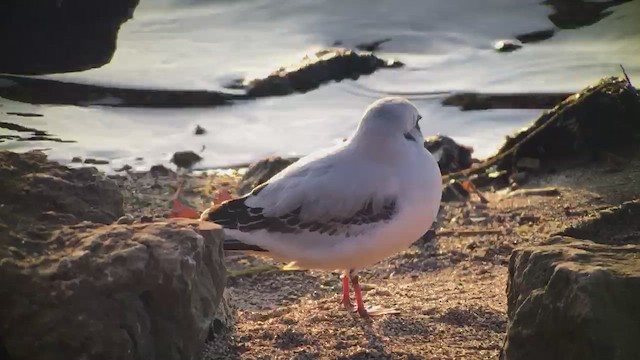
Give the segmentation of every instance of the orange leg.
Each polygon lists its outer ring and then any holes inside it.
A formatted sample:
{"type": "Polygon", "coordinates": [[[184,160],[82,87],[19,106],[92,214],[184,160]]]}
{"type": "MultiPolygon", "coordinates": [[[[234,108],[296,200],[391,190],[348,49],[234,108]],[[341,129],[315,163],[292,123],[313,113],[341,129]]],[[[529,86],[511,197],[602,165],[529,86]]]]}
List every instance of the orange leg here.
{"type": "Polygon", "coordinates": [[[348,272],[345,272],[342,276],[342,300],[341,302],[344,308],[351,310],[353,309],[353,306],[350,300],[349,285],[349,279],[348,272]]]}
{"type": "Polygon", "coordinates": [[[363,302],[361,288],[360,288],[358,275],[352,275],[351,280],[354,290],[356,301],[356,306],[357,311],[361,317],[368,317],[368,314],[363,302]]]}

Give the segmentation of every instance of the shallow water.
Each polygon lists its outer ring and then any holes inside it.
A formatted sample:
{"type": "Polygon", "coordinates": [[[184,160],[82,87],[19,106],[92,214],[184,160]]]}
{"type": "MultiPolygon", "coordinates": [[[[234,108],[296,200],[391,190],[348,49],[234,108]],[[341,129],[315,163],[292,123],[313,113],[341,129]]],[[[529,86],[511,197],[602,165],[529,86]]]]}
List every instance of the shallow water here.
{"type": "MultiPolygon", "coordinates": [[[[495,110],[463,112],[453,107],[441,107],[438,97],[426,96],[428,92],[470,90],[488,92],[576,91],[604,76],[620,75],[618,64],[623,64],[632,79],[640,79],[640,0],[610,8],[613,14],[592,25],[572,30],[558,30],[550,40],[528,44],[513,53],[496,53],[492,47],[493,41],[527,32],[553,28],[548,16],[553,10],[537,1],[490,0],[480,2],[468,0],[391,1],[281,0],[208,1],[142,0],[132,19],[123,25],[118,40],[118,49],[111,63],[98,69],[46,77],[62,80],[133,87],[183,89],[221,89],[224,83],[234,78],[260,76],[297,61],[310,51],[326,47],[340,39],[348,48],[362,42],[391,37],[377,54],[384,58],[397,58],[408,65],[404,68],[379,71],[359,79],[327,84],[309,93],[248,101],[218,108],[172,109],[139,109],[102,107],[42,106],[0,101],[3,120],[47,131],[55,136],[75,143],[5,141],[0,148],[11,149],[49,148],[50,157],[66,163],[74,156],[91,157],[111,160],[109,167],[116,168],[126,163],[141,169],[157,163],[167,164],[173,152],[180,150],[202,151],[203,161],[198,167],[213,167],[249,162],[268,155],[301,155],[340,141],[352,132],[364,108],[376,98],[389,94],[404,94],[414,101],[423,115],[423,131],[427,134],[443,133],[475,148],[477,158],[490,155],[506,135],[534,120],[543,110],[495,110]],[[44,117],[24,118],[3,114],[9,111],[40,112],[44,117]],[[195,136],[192,131],[198,124],[208,130],[205,135],[195,136]]],[[[16,133],[0,129],[0,135],[16,133]]]]}

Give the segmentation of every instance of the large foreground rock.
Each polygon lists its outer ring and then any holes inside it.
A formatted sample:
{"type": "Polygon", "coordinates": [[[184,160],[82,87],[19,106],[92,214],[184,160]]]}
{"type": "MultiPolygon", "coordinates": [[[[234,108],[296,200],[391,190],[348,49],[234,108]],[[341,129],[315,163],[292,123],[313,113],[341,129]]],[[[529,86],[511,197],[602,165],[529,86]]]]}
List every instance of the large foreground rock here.
{"type": "Polygon", "coordinates": [[[41,0],[37,1],[3,0],[0,4],[0,46],[3,54],[0,58],[0,72],[20,74],[40,74],[83,70],[104,65],[110,61],[115,51],[118,32],[121,25],[131,17],[139,0],[84,1],[80,0],[41,0]]]}
{"type": "Polygon", "coordinates": [[[213,225],[204,230],[198,222],[184,221],[130,225],[110,225],[122,212],[122,198],[115,183],[93,169],[70,169],[47,160],[44,154],[37,152],[21,154],[0,151],[0,359],[197,359],[206,339],[215,335],[214,322],[221,317],[219,309],[224,287],[225,275],[222,259],[222,230],[213,225]]]}
{"type": "Polygon", "coordinates": [[[626,204],[615,211],[599,217],[592,222],[569,230],[573,234],[592,238],[597,242],[564,236],[552,237],[546,244],[518,249],[513,252],[509,263],[508,308],[509,324],[501,358],[510,360],[517,359],[640,359],[640,245],[640,202],[626,204]]]}
{"type": "Polygon", "coordinates": [[[221,232],[212,232],[205,238],[192,229],[169,223],[156,223],[131,226],[104,226],[86,225],[66,227],[54,233],[47,241],[46,252],[31,255],[29,247],[10,249],[12,256],[0,259],[0,331],[4,348],[11,359],[195,359],[199,353],[210,330],[224,287],[224,268],[222,264],[221,232]]]}

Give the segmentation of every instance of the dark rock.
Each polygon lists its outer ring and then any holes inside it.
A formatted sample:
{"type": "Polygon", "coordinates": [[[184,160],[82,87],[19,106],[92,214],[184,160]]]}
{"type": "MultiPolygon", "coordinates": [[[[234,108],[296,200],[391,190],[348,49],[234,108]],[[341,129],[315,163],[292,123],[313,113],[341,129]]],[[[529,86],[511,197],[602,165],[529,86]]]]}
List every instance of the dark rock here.
{"type": "Polygon", "coordinates": [[[146,215],[145,215],[140,218],[140,223],[152,223],[154,219],[153,218],[153,217],[146,215]]]}
{"type": "Polygon", "coordinates": [[[13,252],[8,251],[3,239],[0,245],[3,260],[0,267],[0,336],[10,359],[194,359],[199,357],[222,296],[225,278],[225,272],[222,260],[222,230],[208,231],[204,237],[189,227],[172,223],[154,223],[154,224],[64,228],[51,234],[43,253],[32,255],[28,245],[16,247],[13,252]]]}
{"type": "Polygon", "coordinates": [[[109,164],[109,162],[108,160],[96,159],[92,158],[88,158],[84,160],[84,164],[103,165],[109,164]]]}
{"type": "Polygon", "coordinates": [[[7,122],[0,122],[0,128],[18,132],[30,132],[34,134],[32,135],[43,136],[48,136],[48,133],[34,128],[25,127],[21,125],[7,122]]]}
{"type": "Polygon", "coordinates": [[[514,94],[480,93],[455,93],[448,96],[441,101],[442,105],[449,106],[458,106],[462,111],[495,109],[548,109],[552,108],[573,94],[567,93],[530,93],[514,94]]]}
{"type": "MultiPolygon", "coordinates": [[[[36,151],[19,154],[0,150],[0,197],[4,206],[0,208],[0,222],[23,224],[20,220],[25,217],[32,218],[37,218],[44,212],[50,211],[61,214],[70,214],[78,219],[107,224],[111,223],[123,214],[123,198],[116,184],[93,168],[70,169],[53,162],[48,162],[45,153],[36,151]]],[[[4,236],[0,229],[0,237],[4,236]]]]}
{"type": "Polygon", "coordinates": [[[59,104],[64,105],[87,106],[95,105],[121,107],[144,107],[165,108],[188,107],[218,106],[228,104],[234,99],[242,99],[246,97],[205,90],[178,90],[121,88],[59,81],[53,79],[35,78],[6,75],[0,75],[0,80],[8,80],[12,85],[0,87],[0,96],[11,100],[34,104],[59,104]]]}
{"type": "Polygon", "coordinates": [[[164,177],[169,176],[174,173],[173,171],[165,167],[164,165],[158,164],[159,165],[154,165],[150,168],[149,173],[154,177],[164,177]]]}
{"type": "Polygon", "coordinates": [[[194,134],[197,135],[202,135],[206,133],[206,129],[205,129],[199,125],[197,125],[194,131],[194,134]]]}
{"type": "Polygon", "coordinates": [[[45,115],[35,113],[21,112],[7,112],[8,115],[12,115],[24,117],[42,117],[45,115]]]}
{"type": "Polygon", "coordinates": [[[495,42],[493,46],[496,51],[501,52],[511,52],[516,50],[522,47],[522,45],[519,41],[509,40],[498,40],[500,41],[495,42]]]}
{"type": "Polygon", "coordinates": [[[595,86],[591,86],[579,93],[568,98],[550,111],[545,113],[528,128],[507,139],[504,145],[499,149],[498,154],[508,153],[517,146],[517,158],[508,157],[503,159],[501,167],[507,170],[507,160],[509,168],[520,159],[529,157],[541,160],[576,154],[582,152],[591,152],[606,149],[614,148],[633,143],[640,132],[640,124],[637,120],[640,116],[640,97],[630,92],[626,81],[616,78],[609,78],[603,80],[595,86]]]}
{"type": "Polygon", "coordinates": [[[195,164],[202,160],[202,157],[192,151],[183,151],[174,153],[170,161],[175,164],[179,168],[191,169],[195,164]]]}
{"type": "Polygon", "coordinates": [[[27,2],[19,0],[6,0],[0,3],[0,46],[5,54],[12,55],[0,57],[0,73],[31,74],[39,74],[77,71],[102,66],[110,61],[116,48],[116,40],[120,25],[130,19],[139,0],[117,0],[101,3],[88,2],[79,0],[45,0],[34,2],[27,2]]]}
{"type": "Polygon", "coordinates": [[[457,144],[454,140],[447,136],[437,135],[425,139],[424,145],[427,150],[429,150],[437,160],[442,174],[447,174],[453,172],[455,172],[469,168],[475,162],[472,158],[473,149],[470,147],[457,144]]]}
{"type": "Polygon", "coordinates": [[[247,171],[243,176],[238,186],[238,194],[242,195],[248,193],[254,188],[265,182],[290,165],[295,162],[295,159],[286,159],[279,157],[271,157],[259,161],[250,166],[247,171]]]}
{"type": "Polygon", "coordinates": [[[622,4],[631,0],[586,1],[584,0],[546,0],[545,3],[553,8],[554,12],[548,16],[553,24],[562,29],[573,29],[586,26],[591,25],[610,15],[612,12],[608,9],[613,6],[622,4]]]}
{"type": "Polygon", "coordinates": [[[468,170],[464,170],[455,176],[467,176],[478,175],[478,179],[485,179],[489,173],[504,172],[506,179],[517,169],[516,165],[521,159],[530,158],[539,160],[540,172],[548,172],[554,169],[554,165],[563,160],[593,158],[600,153],[624,152],[636,144],[640,134],[640,96],[626,80],[618,78],[605,78],[595,85],[588,87],[581,92],[569,97],[552,109],[544,113],[528,128],[508,137],[496,154],[468,170]]]}
{"type": "Polygon", "coordinates": [[[359,43],[361,44],[356,45],[356,48],[363,51],[373,52],[379,50],[380,46],[384,43],[391,41],[391,38],[384,38],[386,39],[377,40],[369,42],[359,43]]]}
{"type": "Polygon", "coordinates": [[[534,43],[546,40],[552,38],[555,33],[555,29],[546,29],[548,30],[543,30],[526,33],[515,36],[517,40],[524,44],[529,43],[534,43]]]}
{"type": "Polygon", "coordinates": [[[444,186],[442,196],[442,202],[464,202],[468,200],[470,196],[470,193],[462,185],[459,181],[455,180],[450,180],[450,182],[444,186]]]}
{"type": "Polygon", "coordinates": [[[82,158],[80,157],[73,157],[71,160],[72,163],[80,163],[82,162],[82,158]]]}
{"type": "Polygon", "coordinates": [[[132,169],[132,166],[127,164],[126,164],[121,167],[117,169],[114,170],[117,172],[123,172],[128,171],[132,169]]]}
{"type": "Polygon", "coordinates": [[[306,56],[300,63],[290,67],[279,69],[265,78],[245,81],[246,92],[249,97],[281,96],[299,92],[303,93],[312,90],[329,81],[340,81],[344,79],[356,79],[362,75],[368,75],[381,68],[396,68],[405,65],[397,60],[384,60],[369,53],[359,53],[343,48],[329,48],[317,52],[311,56],[306,56]]]}

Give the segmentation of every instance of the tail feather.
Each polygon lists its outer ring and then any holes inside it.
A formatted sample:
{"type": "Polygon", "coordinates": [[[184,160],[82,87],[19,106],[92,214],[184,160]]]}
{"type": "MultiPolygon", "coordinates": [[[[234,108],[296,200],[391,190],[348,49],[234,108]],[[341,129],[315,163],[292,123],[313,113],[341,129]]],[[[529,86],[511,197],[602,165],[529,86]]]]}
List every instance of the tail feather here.
{"type": "Polygon", "coordinates": [[[256,245],[247,244],[235,239],[225,239],[223,243],[223,249],[230,251],[250,251],[267,252],[268,250],[262,248],[256,245]]]}

